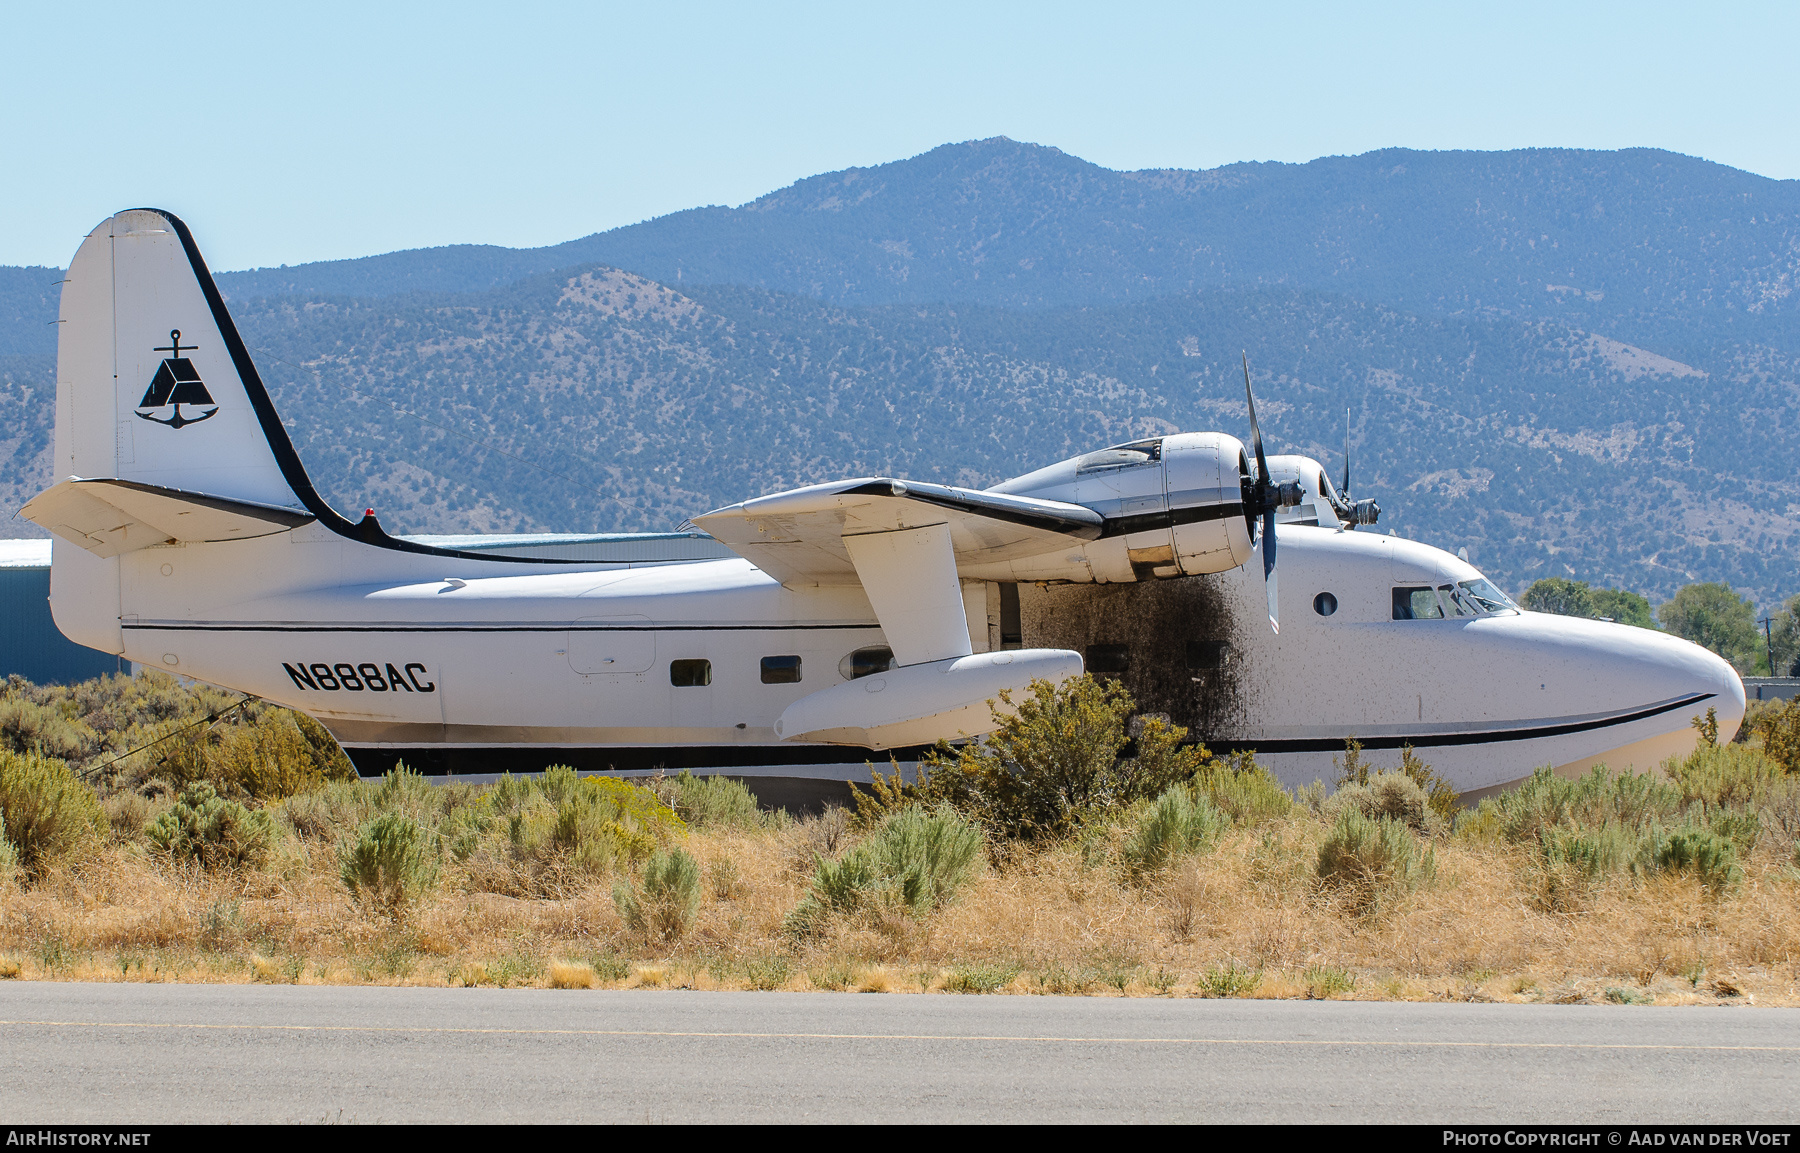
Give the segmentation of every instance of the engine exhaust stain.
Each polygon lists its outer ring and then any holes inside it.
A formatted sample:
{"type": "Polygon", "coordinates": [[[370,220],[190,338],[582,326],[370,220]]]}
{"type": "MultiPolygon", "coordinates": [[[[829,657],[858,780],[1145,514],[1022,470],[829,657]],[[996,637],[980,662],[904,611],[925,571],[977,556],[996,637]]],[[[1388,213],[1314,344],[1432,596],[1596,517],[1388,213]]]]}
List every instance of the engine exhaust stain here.
{"type": "Polygon", "coordinates": [[[1229,599],[1218,577],[1203,576],[1132,583],[1019,586],[1022,639],[1026,647],[1068,648],[1083,654],[1092,666],[1123,667],[1122,672],[1091,668],[1096,675],[1117,677],[1132,694],[1142,713],[1166,713],[1174,723],[1188,727],[1191,737],[1208,741],[1227,740],[1244,729],[1243,660],[1229,599]]]}

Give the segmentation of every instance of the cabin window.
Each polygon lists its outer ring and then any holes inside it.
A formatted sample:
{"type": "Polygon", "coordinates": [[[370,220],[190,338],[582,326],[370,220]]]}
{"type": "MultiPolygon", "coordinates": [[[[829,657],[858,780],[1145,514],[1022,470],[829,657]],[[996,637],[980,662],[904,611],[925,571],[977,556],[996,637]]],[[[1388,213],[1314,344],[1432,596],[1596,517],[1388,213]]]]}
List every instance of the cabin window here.
{"type": "Polygon", "coordinates": [[[1190,672],[1212,671],[1224,668],[1229,663],[1231,648],[1228,642],[1218,641],[1189,641],[1186,646],[1186,664],[1190,672]]]}
{"type": "Polygon", "coordinates": [[[844,657],[839,664],[840,675],[846,680],[853,680],[888,671],[893,667],[893,652],[886,646],[872,646],[856,650],[844,657]]]}
{"type": "Polygon", "coordinates": [[[1429,587],[1412,587],[1402,586],[1393,588],[1392,613],[1394,620],[1441,619],[1444,614],[1433,589],[1429,587]]]}
{"type": "Polygon", "coordinates": [[[761,659],[761,682],[765,684],[780,684],[799,683],[801,679],[801,658],[797,655],[784,655],[780,656],[766,656],[761,659]]]}
{"type": "Polygon", "coordinates": [[[1085,670],[1090,673],[1101,674],[1122,675],[1129,670],[1129,646],[1114,644],[1088,645],[1085,654],[1085,670]]]}
{"type": "Polygon", "coordinates": [[[1334,614],[1338,607],[1338,601],[1334,594],[1327,592],[1321,592],[1315,596],[1312,603],[1315,612],[1322,617],[1328,617],[1334,614]]]}
{"type": "Polygon", "coordinates": [[[670,662],[670,683],[676,687],[705,687],[711,684],[711,665],[708,659],[680,659],[670,662]]]}

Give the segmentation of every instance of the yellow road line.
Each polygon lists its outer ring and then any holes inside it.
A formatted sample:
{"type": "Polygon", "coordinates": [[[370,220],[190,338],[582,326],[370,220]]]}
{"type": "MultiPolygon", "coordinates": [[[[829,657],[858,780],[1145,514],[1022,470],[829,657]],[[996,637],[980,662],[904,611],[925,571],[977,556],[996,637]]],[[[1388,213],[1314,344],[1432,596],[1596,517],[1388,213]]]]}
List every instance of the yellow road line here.
{"type": "Polygon", "coordinates": [[[460,1027],[409,1027],[334,1025],[17,1020],[0,1020],[0,1026],[119,1029],[159,1029],[212,1031],[321,1032],[380,1034],[563,1036],[854,1041],[944,1041],[1047,1044],[1354,1047],[1561,1050],[1659,1050],[1664,1051],[1800,1053],[1800,1046],[1526,1042],[1299,1038],[1276,1039],[1175,1037],[1169,1038],[1000,1035],[820,1033],[788,1032],[494,1028],[460,1027]]]}

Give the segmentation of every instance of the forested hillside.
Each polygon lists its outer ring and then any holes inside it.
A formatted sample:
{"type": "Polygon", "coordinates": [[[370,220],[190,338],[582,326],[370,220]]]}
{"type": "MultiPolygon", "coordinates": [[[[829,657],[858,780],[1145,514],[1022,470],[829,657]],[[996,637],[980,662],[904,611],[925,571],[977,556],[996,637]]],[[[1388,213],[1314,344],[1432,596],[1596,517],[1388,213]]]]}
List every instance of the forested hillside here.
{"type": "MultiPolygon", "coordinates": [[[[1513,590],[1547,574],[1639,588],[1659,599],[1690,580],[1727,580],[1767,602],[1793,592],[1800,521],[1794,186],[1659,152],[1387,153],[1293,165],[1243,165],[1202,173],[1113,173],[1049,149],[995,141],[943,148],[903,163],[813,178],[739,209],[704,209],[529,253],[469,246],[219,277],[316,481],[345,510],[376,506],[392,531],[654,529],[749,495],[846,475],[887,473],[979,487],[1081,450],[1161,430],[1218,428],[1244,435],[1239,349],[1248,349],[1272,451],[1308,451],[1337,472],[1350,407],[1357,494],[1380,497],[1386,526],[1469,554],[1513,590]]],[[[15,416],[0,439],[0,496],[14,508],[48,480],[55,270],[0,270],[0,399],[15,416]]]]}

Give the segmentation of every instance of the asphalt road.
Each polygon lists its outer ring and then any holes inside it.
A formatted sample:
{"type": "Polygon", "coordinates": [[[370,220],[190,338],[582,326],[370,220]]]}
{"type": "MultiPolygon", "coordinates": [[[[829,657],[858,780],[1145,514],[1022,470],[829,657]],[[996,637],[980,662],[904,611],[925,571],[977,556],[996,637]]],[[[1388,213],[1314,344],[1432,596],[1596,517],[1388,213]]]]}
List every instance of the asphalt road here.
{"type": "Polygon", "coordinates": [[[975,996],[225,986],[8,982],[0,987],[0,1115],[13,1124],[206,1121],[777,1122],[1237,1121],[1475,1123],[1576,1122],[1610,1124],[1692,1122],[1794,1123],[1800,1116],[1800,1010],[975,996]]]}

